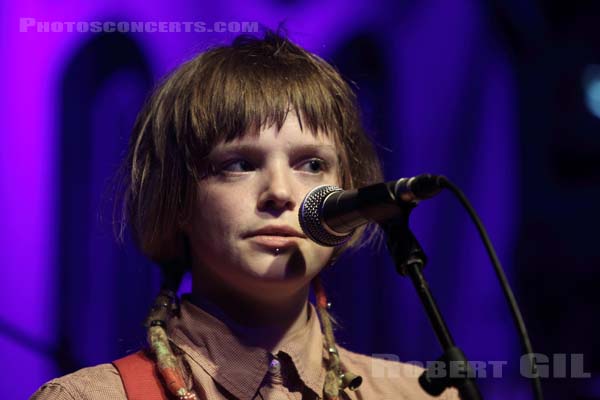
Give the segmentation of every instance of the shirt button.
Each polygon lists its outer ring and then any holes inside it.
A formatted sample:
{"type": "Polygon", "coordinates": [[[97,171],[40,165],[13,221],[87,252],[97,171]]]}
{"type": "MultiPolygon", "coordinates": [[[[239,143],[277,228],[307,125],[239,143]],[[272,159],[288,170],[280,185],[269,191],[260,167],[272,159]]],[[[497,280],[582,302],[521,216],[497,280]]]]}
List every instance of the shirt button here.
{"type": "Polygon", "coordinates": [[[279,360],[275,358],[274,359],[270,361],[269,367],[268,369],[269,373],[273,375],[277,375],[280,374],[281,370],[281,364],[279,360]]]}

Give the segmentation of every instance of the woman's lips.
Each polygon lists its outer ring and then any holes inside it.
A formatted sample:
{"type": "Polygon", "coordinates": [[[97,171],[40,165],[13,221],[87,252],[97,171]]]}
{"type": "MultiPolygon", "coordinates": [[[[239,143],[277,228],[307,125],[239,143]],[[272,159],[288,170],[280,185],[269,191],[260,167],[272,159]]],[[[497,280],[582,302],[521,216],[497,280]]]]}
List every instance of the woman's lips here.
{"type": "Polygon", "coordinates": [[[298,245],[299,237],[291,236],[265,235],[257,235],[247,238],[252,242],[263,247],[271,249],[279,249],[281,250],[292,247],[297,247],[298,245]]]}

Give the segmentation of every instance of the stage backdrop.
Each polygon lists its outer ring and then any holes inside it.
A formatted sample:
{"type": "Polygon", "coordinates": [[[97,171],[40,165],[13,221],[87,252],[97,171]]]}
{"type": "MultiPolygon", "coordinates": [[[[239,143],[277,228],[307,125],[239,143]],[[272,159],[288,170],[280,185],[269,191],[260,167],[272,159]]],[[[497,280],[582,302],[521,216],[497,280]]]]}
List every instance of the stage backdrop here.
{"type": "MultiPolygon", "coordinates": [[[[0,248],[4,260],[0,318],[0,353],[6,355],[0,381],[5,398],[25,398],[48,379],[80,368],[118,358],[144,344],[143,320],[159,285],[158,269],[142,257],[130,243],[118,248],[112,235],[112,182],[137,111],[159,78],[207,46],[227,43],[239,33],[260,34],[261,27],[276,28],[283,22],[291,39],[335,64],[344,76],[355,83],[368,129],[375,140],[388,180],[426,172],[448,175],[466,193],[483,219],[512,284],[528,281],[541,266],[517,260],[525,203],[523,193],[530,189],[522,180],[527,161],[523,149],[535,145],[523,129],[522,107],[523,65],[522,27],[535,20],[536,13],[514,12],[511,1],[502,9],[494,2],[467,0],[411,2],[359,0],[355,2],[263,1],[251,5],[242,1],[226,0],[219,2],[172,1],[153,4],[146,1],[49,2],[3,2],[0,18],[3,33],[1,74],[0,205],[4,219],[0,248]],[[92,21],[114,22],[115,32],[91,33],[92,21]],[[131,32],[133,24],[148,21],[155,31],[131,32]]],[[[505,301],[476,230],[456,200],[446,193],[415,208],[410,225],[430,258],[425,273],[455,339],[470,360],[487,362],[487,378],[478,380],[486,399],[531,399],[529,383],[519,375],[520,344],[505,301]],[[503,363],[502,377],[492,378],[491,361],[503,363]]],[[[337,334],[341,344],[355,351],[408,361],[435,360],[442,353],[410,281],[397,275],[385,249],[365,249],[341,261],[325,273],[326,283],[340,326],[337,334]]],[[[535,296],[527,296],[525,319],[535,326],[538,312],[535,296]]],[[[532,338],[534,345],[545,340],[539,328],[532,338]]],[[[516,295],[524,297],[531,287],[522,285],[516,295]]],[[[578,393],[592,393],[589,379],[578,393]]]]}

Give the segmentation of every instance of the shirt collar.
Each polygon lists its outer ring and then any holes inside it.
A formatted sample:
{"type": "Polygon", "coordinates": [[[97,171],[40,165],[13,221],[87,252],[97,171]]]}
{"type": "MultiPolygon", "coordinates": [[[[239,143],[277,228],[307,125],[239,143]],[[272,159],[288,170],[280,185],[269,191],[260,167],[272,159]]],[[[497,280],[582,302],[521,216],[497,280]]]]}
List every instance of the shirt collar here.
{"type": "MultiPolygon", "coordinates": [[[[252,399],[257,392],[267,372],[269,364],[269,354],[267,350],[245,342],[243,337],[236,333],[232,327],[201,308],[193,304],[184,297],[181,307],[181,314],[179,318],[173,318],[169,325],[169,334],[174,343],[190,356],[192,360],[198,364],[218,383],[240,400],[252,399]]],[[[307,302],[308,320],[304,326],[283,338],[279,350],[289,355],[300,378],[306,386],[321,397],[325,375],[323,361],[325,356],[322,333],[316,310],[311,302],[307,302]]]]}

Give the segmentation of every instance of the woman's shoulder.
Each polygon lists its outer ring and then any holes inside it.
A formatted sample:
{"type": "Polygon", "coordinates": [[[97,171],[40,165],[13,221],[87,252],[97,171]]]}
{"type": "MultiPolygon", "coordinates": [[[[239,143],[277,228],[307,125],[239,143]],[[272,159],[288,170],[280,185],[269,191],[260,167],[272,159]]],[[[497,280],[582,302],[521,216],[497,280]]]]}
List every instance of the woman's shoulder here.
{"type": "MultiPolygon", "coordinates": [[[[420,366],[399,361],[398,355],[390,354],[375,354],[371,356],[357,353],[338,346],[340,359],[345,369],[362,377],[362,384],[358,390],[362,392],[364,398],[377,398],[382,400],[393,399],[435,399],[423,391],[417,381],[424,369],[420,366]]],[[[449,389],[439,397],[434,398],[438,400],[458,400],[458,395],[455,389],[449,389]]]]}
{"type": "Polygon", "coordinates": [[[120,376],[114,365],[109,363],[81,369],[73,373],[51,380],[38,389],[29,400],[67,400],[80,399],[89,400],[104,399],[125,400],[126,396],[120,376]]]}

